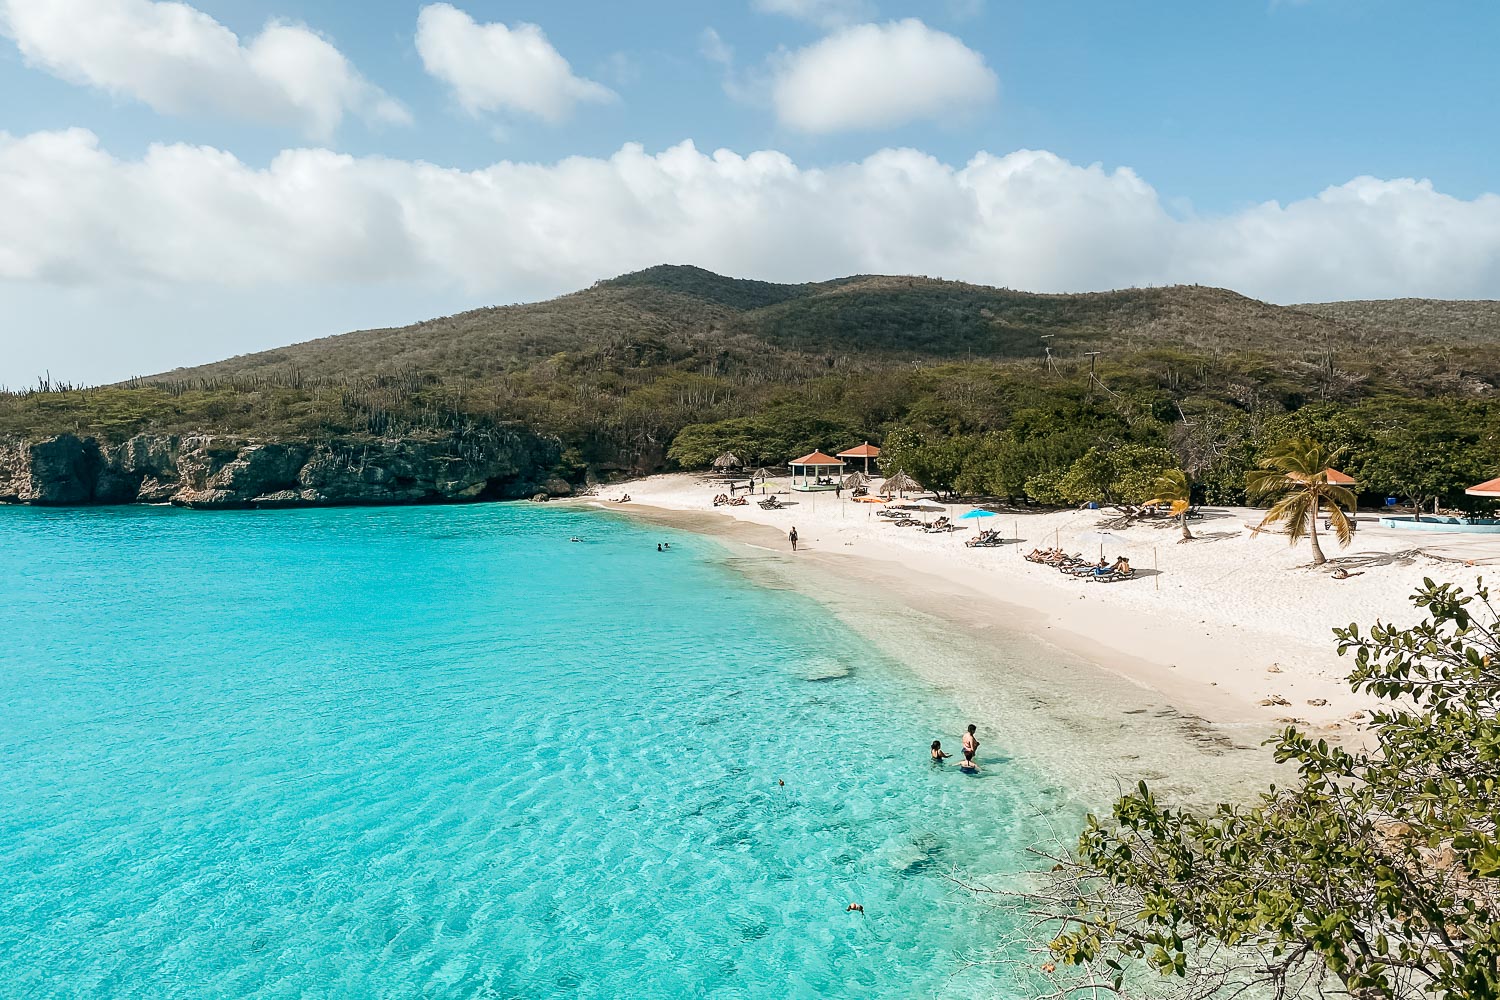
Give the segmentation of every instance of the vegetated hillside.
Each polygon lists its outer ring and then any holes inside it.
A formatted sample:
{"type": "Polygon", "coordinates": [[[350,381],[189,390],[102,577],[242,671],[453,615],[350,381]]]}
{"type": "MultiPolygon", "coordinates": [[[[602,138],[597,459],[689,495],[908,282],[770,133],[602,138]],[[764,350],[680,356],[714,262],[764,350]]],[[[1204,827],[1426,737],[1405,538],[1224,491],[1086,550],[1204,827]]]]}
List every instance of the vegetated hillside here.
{"type": "Polygon", "coordinates": [[[661,265],[543,303],[478,310],[403,328],[355,332],[107,387],[0,395],[0,439],[70,432],[116,442],[144,430],[306,441],[412,437],[470,439],[500,425],[521,425],[561,443],[560,477],[703,466],[725,448],[756,464],[777,464],[798,453],[866,440],[883,443],[935,485],[1057,501],[1056,477],[1090,453],[1113,454],[1127,446],[1170,452],[1216,499],[1242,498],[1243,473],[1273,436],[1300,429],[1364,448],[1360,427],[1401,434],[1418,457],[1462,450],[1465,463],[1451,481],[1500,458],[1500,335],[1483,322],[1458,323],[1470,304],[1408,302],[1273,306],[1218,288],[1182,286],[1072,295],[1038,294],[916,277],[861,276],[792,286],[734,279],[691,267],[661,265]]]}
{"type": "Polygon", "coordinates": [[[1449,343],[1500,340],[1500,300],[1443,300],[1404,298],[1385,300],[1359,300],[1301,304],[1292,308],[1356,327],[1412,337],[1425,342],[1442,341],[1449,343]]]}
{"type": "Polygon", "coordinates": [[[1163,348],[1216,353],[1258,351],[1308,358],[1339,350],[1377,348],[1408,352],[1429,342],[1402,331],[1260,302],[1220,288],[1179,286],[1069,295],[1045,295],[917,277],[858,276],[822,283],[787,285],[722,277],[697,267],[663,265],[602,282],[589,289],[542,303],[477,310],[401,328],[361,331],[167,373],[154,381],[253,374],[354,377],[414,371],[475,379],[564,352],[645,353],[635,363],[653,363],[664,347],[712,344],[724,350],[842,356],[856,364],[896,358],[1039,358],[1048,344],[1059,355],[1096,349],[1137,350],[1163,348]]]}

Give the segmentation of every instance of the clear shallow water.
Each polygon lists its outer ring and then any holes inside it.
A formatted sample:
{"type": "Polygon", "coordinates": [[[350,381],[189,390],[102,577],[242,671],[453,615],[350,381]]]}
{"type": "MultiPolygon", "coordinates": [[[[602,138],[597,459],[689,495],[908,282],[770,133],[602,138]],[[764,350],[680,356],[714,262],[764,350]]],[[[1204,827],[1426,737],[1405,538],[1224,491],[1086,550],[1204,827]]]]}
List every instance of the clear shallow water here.
{"type": "Polygon", "coordinates": [[[712,542],[587,512],[520,506],[206,514],[147,508],[82,511],[0,510],[0,994],[32,996],[736,997],[1017,995],[984,970],[961,971],[964,958],[986,956],[1004,929],[1003,917],[954,892],[945,873],[1013,870],[1042,831],[1035,782],[1000,758],[977,780],[926,763],[931,738],[956,746],[961,722],[949,705],[802,596],[747,585],[712,542]],[[851,899],[866,906],[865,918],[843,912],[851,899]]]}

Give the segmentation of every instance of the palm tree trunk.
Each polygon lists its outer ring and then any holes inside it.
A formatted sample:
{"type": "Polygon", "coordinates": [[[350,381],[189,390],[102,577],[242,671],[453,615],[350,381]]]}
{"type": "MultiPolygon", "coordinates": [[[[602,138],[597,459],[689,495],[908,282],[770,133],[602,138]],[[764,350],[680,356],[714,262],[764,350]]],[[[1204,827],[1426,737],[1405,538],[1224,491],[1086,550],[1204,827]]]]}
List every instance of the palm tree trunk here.
{"type": "Polygon", "coordinates": [[[1189,529],[1186,511],[1179,516],[1182,532],[1182,541],[1193,540],[1194,537],[1189,529]]]}
{"type": "Polygon", "coordinates": [[[1320,505],[1314,503],[1309,528],[1309,535],[1313,556],[1313,566],[1323,566],[1326,562],[1326,558],[1320,547],[1317,531],[1320,505]]]}

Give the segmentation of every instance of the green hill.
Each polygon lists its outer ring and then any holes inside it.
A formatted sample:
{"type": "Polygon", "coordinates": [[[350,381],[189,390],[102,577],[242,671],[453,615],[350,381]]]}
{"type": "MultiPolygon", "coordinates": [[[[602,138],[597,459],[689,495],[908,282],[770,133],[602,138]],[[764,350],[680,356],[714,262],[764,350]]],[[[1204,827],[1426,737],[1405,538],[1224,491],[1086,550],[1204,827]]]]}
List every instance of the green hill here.
{"type": "Polygon", "coordinates": [[[868,439],[1020,448],[1004,460],[1029,475],[1066,465],[1094,446],[1130,442],[1173,450],[1196,476],[1212,466],[1231,485],[1267,434],[1318,418],[1402,424],[1392,407],[1442,413],[1463,434],[1473,422],[1497,427],[1488,407],[1500,380],[1500,304],[1401,300],[1278,306],[1212,287],[1177,286],[1070,295],[1037,294],[928,278],[866,275],[794,286],[724,277],[696,267],[661,265],[545,302],[477,310],[400,328],[358,331],[95,389],[0,396],[0,437],[33,437],[67,431],[115,442],[143,430],[306,440],[483,434],[483,428],[519,424],[560,441],[567,477],[703,464],[713,449],[732,446],[758,462],[784,461],[787,452],[868,439]]]}

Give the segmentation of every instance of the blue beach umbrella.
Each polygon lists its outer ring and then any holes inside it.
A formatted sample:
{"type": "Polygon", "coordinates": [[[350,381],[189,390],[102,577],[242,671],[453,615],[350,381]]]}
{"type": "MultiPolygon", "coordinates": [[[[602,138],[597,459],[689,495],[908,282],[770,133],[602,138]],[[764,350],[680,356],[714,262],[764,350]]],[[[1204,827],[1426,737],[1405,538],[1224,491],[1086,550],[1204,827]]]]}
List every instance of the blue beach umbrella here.
{"type": "MultiPolygon", "coordinates": [[[[976,508],[958,516],[957,520],[977,520],[983,518],[994,516],[994,512],[989,511],[981,508],[976,508]]],[[[975,529],[979,529],[978,524],[975,529]]]]}

